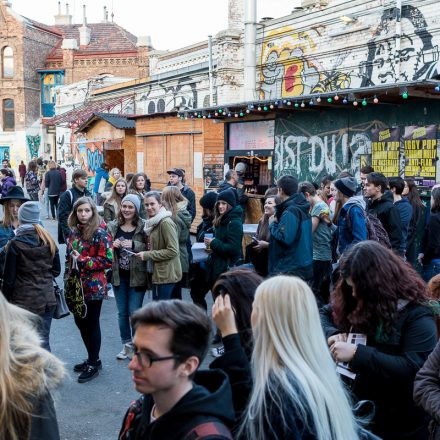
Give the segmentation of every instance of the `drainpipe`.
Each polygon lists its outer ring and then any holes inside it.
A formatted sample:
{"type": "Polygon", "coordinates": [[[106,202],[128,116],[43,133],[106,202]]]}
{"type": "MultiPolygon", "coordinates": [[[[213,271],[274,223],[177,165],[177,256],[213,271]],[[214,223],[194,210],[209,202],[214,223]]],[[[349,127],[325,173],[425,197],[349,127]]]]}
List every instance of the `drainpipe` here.
{"type": "Polygon", "coordinates": [[[245,101],[250,101],[254,100],[256,89],[256,30],[257,26],[256,19],[256,0],[245,0],[244,27],[244,52],[245,50],[244,59],[244,77],[245,101]]]}
{"type": "Polygon", "coordinates": [[[209,86],[210,102],[210,106],[211,108],[214,104],[213,85],[213,56],[212,39],[212,35],[208,35],[208,41],[209,61],[209,86]]]}
{"type": "Polygon", "coordinates": [[[401,68],[400,54],[401,48],[402,24],[401,26],[402,6],[402,0],[396,0],[396,6],[395,17],[396,23],[395,46],[395,62],[396,76],[397,82],[400,82],[401,68]]]}

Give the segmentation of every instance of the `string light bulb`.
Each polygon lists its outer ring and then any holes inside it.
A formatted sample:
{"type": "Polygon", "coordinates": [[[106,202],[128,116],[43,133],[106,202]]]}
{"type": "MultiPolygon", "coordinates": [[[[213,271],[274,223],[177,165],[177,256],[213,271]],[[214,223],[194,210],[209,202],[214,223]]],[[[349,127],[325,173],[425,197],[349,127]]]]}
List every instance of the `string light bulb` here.
{"type": "Polygon", "coordinates": [[[356,99],[353,103],[353,106],[357,107],[358,106],[358,102],[356,99]]]}
{"type": "Polygon", "coordinates": [[[379,103],[379,99],[375,96],[373,100],[374,104],[378,104],[379,103]]]}

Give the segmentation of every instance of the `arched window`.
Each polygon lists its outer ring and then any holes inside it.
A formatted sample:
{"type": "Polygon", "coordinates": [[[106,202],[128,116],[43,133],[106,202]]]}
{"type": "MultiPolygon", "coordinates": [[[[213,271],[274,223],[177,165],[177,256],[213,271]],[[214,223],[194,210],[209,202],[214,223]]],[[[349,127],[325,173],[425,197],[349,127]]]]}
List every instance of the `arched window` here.
{"type": "Polygon", "coordinates": [[[163,100],[162,98],[158,100],[157,105],[157,110],[160,114],[161,113],[165,112],[165,103],[164,98],[163,100]]]}
{"type": "Polygon", "coordinates": [[[154,101],[150,101],[148,105],[148,114],[152,114],[156,112],[156,106],[154,101]]]}
{"type": "Polygon", "coordinates": [[[4,99],[2,108],[3,112],[3,130],[6,131],[14,131],[15,129],[15,121],[14,100],[12,99],[4,99]]]}
{"type": "Polygon", "coordinates": [[[14,75],[14,62],[13,51],[11,47],[8,46],[3,49],[2,54],[2,77],[5,78],[12,78],[14,75]]]}

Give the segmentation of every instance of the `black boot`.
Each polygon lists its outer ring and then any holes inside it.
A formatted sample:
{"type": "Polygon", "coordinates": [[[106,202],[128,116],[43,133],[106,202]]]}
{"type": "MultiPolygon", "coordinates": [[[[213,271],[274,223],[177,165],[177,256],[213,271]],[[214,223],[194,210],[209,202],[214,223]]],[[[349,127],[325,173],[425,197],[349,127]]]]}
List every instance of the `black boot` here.
{"type": "Polygon", "coordinates": [[[96,366],[87,365],[87,366],[79,376],[78,378],[78,382],[80,383],[84,383],[89,381],[99,375],[99,371],[97,366],[95,367],[96,366]]]}

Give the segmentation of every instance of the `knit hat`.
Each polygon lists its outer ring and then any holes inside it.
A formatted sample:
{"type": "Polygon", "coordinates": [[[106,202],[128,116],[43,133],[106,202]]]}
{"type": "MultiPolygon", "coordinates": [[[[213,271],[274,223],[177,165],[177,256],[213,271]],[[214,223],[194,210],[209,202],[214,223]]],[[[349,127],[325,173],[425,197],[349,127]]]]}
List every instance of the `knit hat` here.
{"type": "Polygon", "coordinates": [[[202,208],[206,209],[213,210],[216,202],[217,200],[217,193],[213,191],[209,191],[211,192],[207,192],[204,196],[202,196],[199,202],[202,207],[202,208]]]}
{"type": "Polygon", "coordinates": [[[232,208],[236,207],[237,203],[237,194],[235,189],[229,188],[225,190],[219,193],[218,192],[217,201],[223,201],[229,204],[232,208]]]}
{"type": "Polygon", "coordinates": [[[29,201],[20,206],[18,213],[18,219],[20,224],[37,224],[41,222],[40,217],[40,211],[39,202],[33,201],[29,201]]]}
{"type": "Polygon", "coordinates": [[[339,179],[334,182],[334,186],[343,194],[348,197],[351,197],[355,195],[357,190],[357,186],[358,186],[356,179],[353,177],[344,177],[340,179],[339,179]]]}
{"type": "Polygon", "coordinates": [[[140,197],[134,194],[128,194],[122,199],[121,204],[125,202],[130,202],[135,206],[137,214],[139,214],[140,210],[140,204],[141,202],[140,197]]]}
{"type": "Polygon", "coordinates": [[[247,167],[246,163],[242,162],[238,162],[235,167],[235,171],[239,174],[244,174],[247,168],[247,167]]]}

